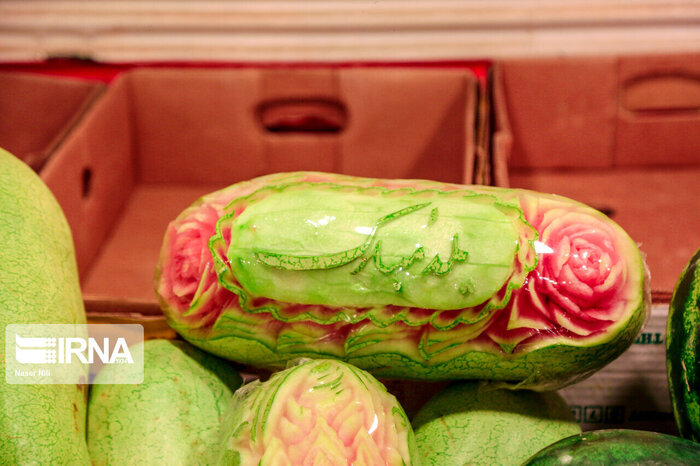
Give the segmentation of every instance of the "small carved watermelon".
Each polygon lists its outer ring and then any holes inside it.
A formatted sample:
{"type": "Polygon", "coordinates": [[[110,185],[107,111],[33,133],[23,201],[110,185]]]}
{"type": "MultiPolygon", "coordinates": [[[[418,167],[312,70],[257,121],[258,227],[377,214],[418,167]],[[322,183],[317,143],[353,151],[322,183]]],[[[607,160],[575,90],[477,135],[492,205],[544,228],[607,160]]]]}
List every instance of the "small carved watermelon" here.
{"type": "Polygon", "coordinates": [[[278,369],[297,357],[334,357],[384,377],[427,380],[482,379],[541,389],[560,387],[591,374],[621,354],[633,341],[646,319],[649,296],[645,265],[636,245],[619,226],[598,211],[568,199],[526,191],[409,180],[381,180],[304,172],[266,176],[232,186],[197,201],[168,226],[155,279],[156,292],[170,324],[186,339],[212,353],[249,365],[278,369]]]}
{"type": "Polygon", "coordinates": [[[671,402],[677,426],[681,436],[696,441],[700,441],[700,376],[699,372],[700,320],[700,250],[698,250],[685,267],[676,285],[669,308],[666,343],[667,351],[667,370],[671,402]]]}
{"type": "Polygon", "coordinates": [[[476,382],[461,382],[452,384],[432,398],[415,416],[412,422],[422,466],[463,465],[518,465],[534,453],[556,441],[582,432],[566,403],[556,392],[538,392],[527,390],[496,389],[476,382]]]}
{"type": "Polygon", "coordinates": [[[341,465],[415,465],[415,441],[409,420],[395,398],[369,373],[337,360],[301,360],[297,365],[275,374],[264,383],[257,381],[243,387],[236,392],[222,427],[224,435],[219,443],[221,449],[217,464],[246,465],[341,465]]]}

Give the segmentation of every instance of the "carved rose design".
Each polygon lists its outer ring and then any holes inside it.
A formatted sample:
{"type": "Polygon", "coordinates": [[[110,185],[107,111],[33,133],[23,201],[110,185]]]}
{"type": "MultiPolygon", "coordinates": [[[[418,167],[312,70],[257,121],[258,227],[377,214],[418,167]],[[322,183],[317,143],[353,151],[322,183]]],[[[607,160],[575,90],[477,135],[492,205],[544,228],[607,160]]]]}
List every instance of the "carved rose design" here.
{"type": "Polygon", "coordinates": [[[208,247],[209,238],[215,234],[216,224],[228,200],[227,198],[214,199],[189,209],[174,222],[169,225],[164,249],[165,259],[161,267],[162,274],[157,283],[158,293],[171,307],[179,311],[190,322],[196,322],[198,326],[207,326],[215,321],[224,307],[234,296],[231,292],[220,286],[218,282],[211,254],[208,247]]]}
{"type": "Polygon", "coordinates": [[[539,255],[538,266],[527,279],[526,292],[519,294],[518,307],[531,307],[530,311],[539,312],[548,320],[578,335],[586,336],[605,327],[617,318],[616,312],[620,307],[620,300],[617,294],[625,282],[627,271],[616,245],[616,233],[610,226],[595,216],[567,206],[549,209],[529,220],[541,235],[536,247],[539,255]]]}

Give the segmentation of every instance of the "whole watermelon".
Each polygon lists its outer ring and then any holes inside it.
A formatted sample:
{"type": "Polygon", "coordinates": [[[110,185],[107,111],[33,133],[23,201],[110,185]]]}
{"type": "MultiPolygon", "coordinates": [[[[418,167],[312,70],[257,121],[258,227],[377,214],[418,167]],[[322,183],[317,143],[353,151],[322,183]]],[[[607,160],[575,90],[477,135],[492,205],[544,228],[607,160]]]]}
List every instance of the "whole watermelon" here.
{"type": "Polygon", "coordinates": [[[671,435],[655,432],[625,429],[610,429],[586,432],[563,439],[541,450],[525,461],[522,466],[592,466],[597,465],[676,466],[695,465],[700,464],[700,444],[671,435]]]}
{"type": "Polygon", "coordinates": [[[527,390],[496,389],[483,383],[473,382],[458,382],[452,384],[432,398],[415,416],[412,423],[421,460],[423,466],[460,465],[517,465],[542,448],[561,439],[581,432],[580,426],[576,423],[566,402],[555,392],[538,392],[527,390]]]}
{"type": "Polygon", "coordinates": [[[93,465],[120,465],[175,464],[210,465],[210,454],[217,445],[220,433],[220,425],[233,393],[242,383],[241,377],[227,362],[204,352],[183,341],[150,340],[131,348],[133,354],[142,353],[144,362],[144,381],[140,384],[102,384],[102,380],[118,380],[121,371],[134,369],[124,365],[107,366],[98,374],[90,394],[88,421],[88,443],[93,465]]]}
{"type": "Polygon", "coordinates": [[[671,402],[677,427],[681,436],[696,441],[700,441],[700,350],[700,250],[698,250],[686,265],[677,282],[670,304],[667,325],[666,339],[667,371],[671,402]]]}
{"type": "Polygon", "coordinates": [[[10,324],[86,324],[86,319],[81,293],[71,232],[59,204],[37,175],[26,164],[0,148],[0,368],[3,379],[0,385],[0,464],[90,464],[85,436],[87,384],[10,384],[5,381],[6,341],[5,327],[10,324]]]}

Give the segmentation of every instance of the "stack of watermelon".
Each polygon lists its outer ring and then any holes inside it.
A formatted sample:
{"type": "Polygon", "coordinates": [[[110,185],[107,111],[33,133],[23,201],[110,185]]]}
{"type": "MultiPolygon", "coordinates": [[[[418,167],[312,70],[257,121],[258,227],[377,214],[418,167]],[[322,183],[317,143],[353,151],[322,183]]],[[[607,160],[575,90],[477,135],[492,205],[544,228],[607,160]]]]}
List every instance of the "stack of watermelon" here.
{"type": "MultiPolygon", "coordinates": [[[[267,176],[240,183],[201,198],[169,224],[155,278],[156,292],[169,323],[185,341],[151,340],[132,350],[144,353],[146,375],[141,385],[93,385],[86,417],[85,402],[75,387],[20,388],[4,385],[1,454],[6,463],[149,464],[504,464],[631,460],[700,461],[700,445],[674,437],[627,431],[583,433],[556,390],[589,376],[625,352],[640,331],[649,312],[648,276],[640,251],[624,231],[600,212],[565,198],[525,191],[408,180],[381,180],[301,171],[267,176]],[[411,418],[378,378],[447,385],[411,418]],[[238,374],[252,368],[263,377],[245,384],[238,374]],[[30,449],[48,437],[54,443],[30,449]]],[[[34,174],[7,153],[0,153],[0,248],[2,263],[0,302],[16,304],[0,313],[5,323],[26,322],[84,322],[68,229],[55,201],[34,174]],[[33,290],[30,301],[15,299],[19,285],[33,290]]],[[[678,381],[694,385],[698,277],[680,284],[669,323],[682,341],[669,349],[669,367],[684,436],[697,435],[696,391],[678,389],[678,381]]],[[[123,368],[109,365],[98,379],[123,368]]]]}

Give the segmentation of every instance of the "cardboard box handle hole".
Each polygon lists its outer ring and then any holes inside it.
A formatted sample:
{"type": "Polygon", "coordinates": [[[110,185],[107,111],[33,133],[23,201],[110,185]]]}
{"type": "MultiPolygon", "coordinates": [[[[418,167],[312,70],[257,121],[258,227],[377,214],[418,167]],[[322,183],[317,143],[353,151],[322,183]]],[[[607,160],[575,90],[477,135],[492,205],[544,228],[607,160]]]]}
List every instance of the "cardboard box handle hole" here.
{"type": "Polygon", "coordinates": [[[594,208],[602,213],[607,216],[612,218],[615,215],[616,211],[613,207],[609,206],[605,206],[603,205],[601,206],[595,206],[594,208]]]}
{"type": "Polygon", "coordinates": [[[84,199],[88,198],[91,192],[92,186],[92,169],[89,167],[84,167],[82,171],[81,178],[81,185],[82,189],[81,190],[82,198],[84,199]]]}
{"type": "Polygon", "coordinates": [[[696,115],[700,107],[700,76],[678,74],[678,75],[645,76],[628,81],[623,87],[622,96],[622,107],[631,112],[663,116],[667,115],[671,116],[688,113],[696,115]]]}
{"type": "Polygon", "coordinates": [[[318,99],[314,100],[278,100],[265,102],[258,107],[258,113],[259,122],[266,132],[279,134],[292,133],[307,133],[334,134],[342,132],[347,124],[347,110],[341,102],[332,100],[318,99]]]}

